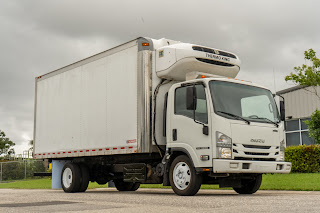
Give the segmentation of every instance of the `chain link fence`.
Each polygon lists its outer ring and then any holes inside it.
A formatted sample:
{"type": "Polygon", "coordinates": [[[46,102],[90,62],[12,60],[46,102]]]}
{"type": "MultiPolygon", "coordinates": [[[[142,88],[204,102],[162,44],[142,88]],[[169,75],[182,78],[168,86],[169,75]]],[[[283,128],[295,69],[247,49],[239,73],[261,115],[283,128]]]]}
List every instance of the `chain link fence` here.
{"type": "Polygon", "coordinates": [[[35,177],[32,175],[36,172],[46,172],[47,168],[45,165],[43,160],[24,159],[26,160],[12,161],[4,162],[0,162],[0,182],[6,181],[17,180],[25,179],[35,177]]]}

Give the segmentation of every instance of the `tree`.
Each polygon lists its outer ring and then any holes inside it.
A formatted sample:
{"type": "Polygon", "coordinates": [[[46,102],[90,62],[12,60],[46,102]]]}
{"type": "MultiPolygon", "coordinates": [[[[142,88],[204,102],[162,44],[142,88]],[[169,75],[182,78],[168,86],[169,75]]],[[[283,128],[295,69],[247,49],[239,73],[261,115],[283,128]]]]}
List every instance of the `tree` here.
{"type": "Polygon", "coordinates": [[[316,144],[320,144],[320,112],[317,108],[314,113],[311,116],[311,120],[309,121],[303,121],[308,125],[309,131],[309,136],[313,138],[314,139],[316,144]]]}
{"type": "Polygon", "coordinates": [[[317,91],[316,87],[320,85],[320,59],[316,57],[316,53],[313,49],[309,49],[309,50],[304,52],[304,59],[306,60],[306,64],[301,65],[303,66],[294,67],[295,72],[297,73],[290,73],[290,75],[286,76],[285,79],[287,81],[292,81],[298,85],[307,86],[313,90],[309,90],[308,88],[303,88],[306,90],[313,93],[320,99],[320,97],[317,91]]]}
{"type": "MultiPolygon", "coordinates": [[[[304,52],[304,59],[306,60],[306,64],[298,67],[294,67],[296,73],[292,73],[284,78],[287,81],[292,81],[297,84],[303,86],[307,86],[303,89],[313,93],[320,99],[320,95],[318,93],[317,88],[320,84],[320,59],[316,57],[316,53],[313,49],[309,49],[309,50],[304,52]]],[[[320,144],[320,112],[317,108],[316,110],[311,116],[311,121],[304,121],[308,125],[309,131],[309,136],[313,138],[316,144],[320,144]]]]}
{"type": "Polygon", "coordinates": [[[16,144],[14,143],[8,138],[6,136],[4,132],[0,130],[0,155],[6,154],[4,155],[10,155],[15,154],[15,150],[14,152],[13,146],[16,144]]]}

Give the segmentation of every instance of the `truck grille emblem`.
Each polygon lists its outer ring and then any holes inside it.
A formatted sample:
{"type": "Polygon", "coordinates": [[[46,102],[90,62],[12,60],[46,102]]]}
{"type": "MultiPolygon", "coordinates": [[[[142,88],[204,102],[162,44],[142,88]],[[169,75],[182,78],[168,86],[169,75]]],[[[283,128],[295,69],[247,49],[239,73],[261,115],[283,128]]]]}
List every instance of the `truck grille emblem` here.
{"type": "Polygon", "coordinates": [[[263,139],[251,139],[251,142],[260,143],[265,143],[265,140],[263,139]]]}

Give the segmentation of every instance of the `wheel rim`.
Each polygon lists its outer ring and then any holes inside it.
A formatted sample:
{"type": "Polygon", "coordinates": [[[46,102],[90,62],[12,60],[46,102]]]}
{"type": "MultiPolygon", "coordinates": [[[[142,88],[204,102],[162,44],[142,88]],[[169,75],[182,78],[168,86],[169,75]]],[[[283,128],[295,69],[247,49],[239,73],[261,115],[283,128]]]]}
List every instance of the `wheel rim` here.
{"type": "Polygon", "coordinates": [[[70,168],[66,168],[63,172],[63,179],[62,177],[63,184],[65,188],[69,188],[72,182],[72,172],[70,168]]]}
{"type": "Polygon", "coordinates": [[[173,180],[175,185],[178,189],[183,190],[187,188],[190,183],[191,177],[191,172],[189,166],[184,162],[180,162],[176,164],[173,171],[173,180]]]}

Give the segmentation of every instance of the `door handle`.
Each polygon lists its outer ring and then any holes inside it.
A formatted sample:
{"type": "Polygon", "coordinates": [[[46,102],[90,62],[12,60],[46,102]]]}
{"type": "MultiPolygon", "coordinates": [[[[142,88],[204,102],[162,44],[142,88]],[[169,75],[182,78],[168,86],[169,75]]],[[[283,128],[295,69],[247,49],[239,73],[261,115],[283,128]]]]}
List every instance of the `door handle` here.
{"type": "Polygon", "coordinates": [[[172,132],[173,141],[176,141],[177,139],[177,129],[173,129],[172,132]]]}

